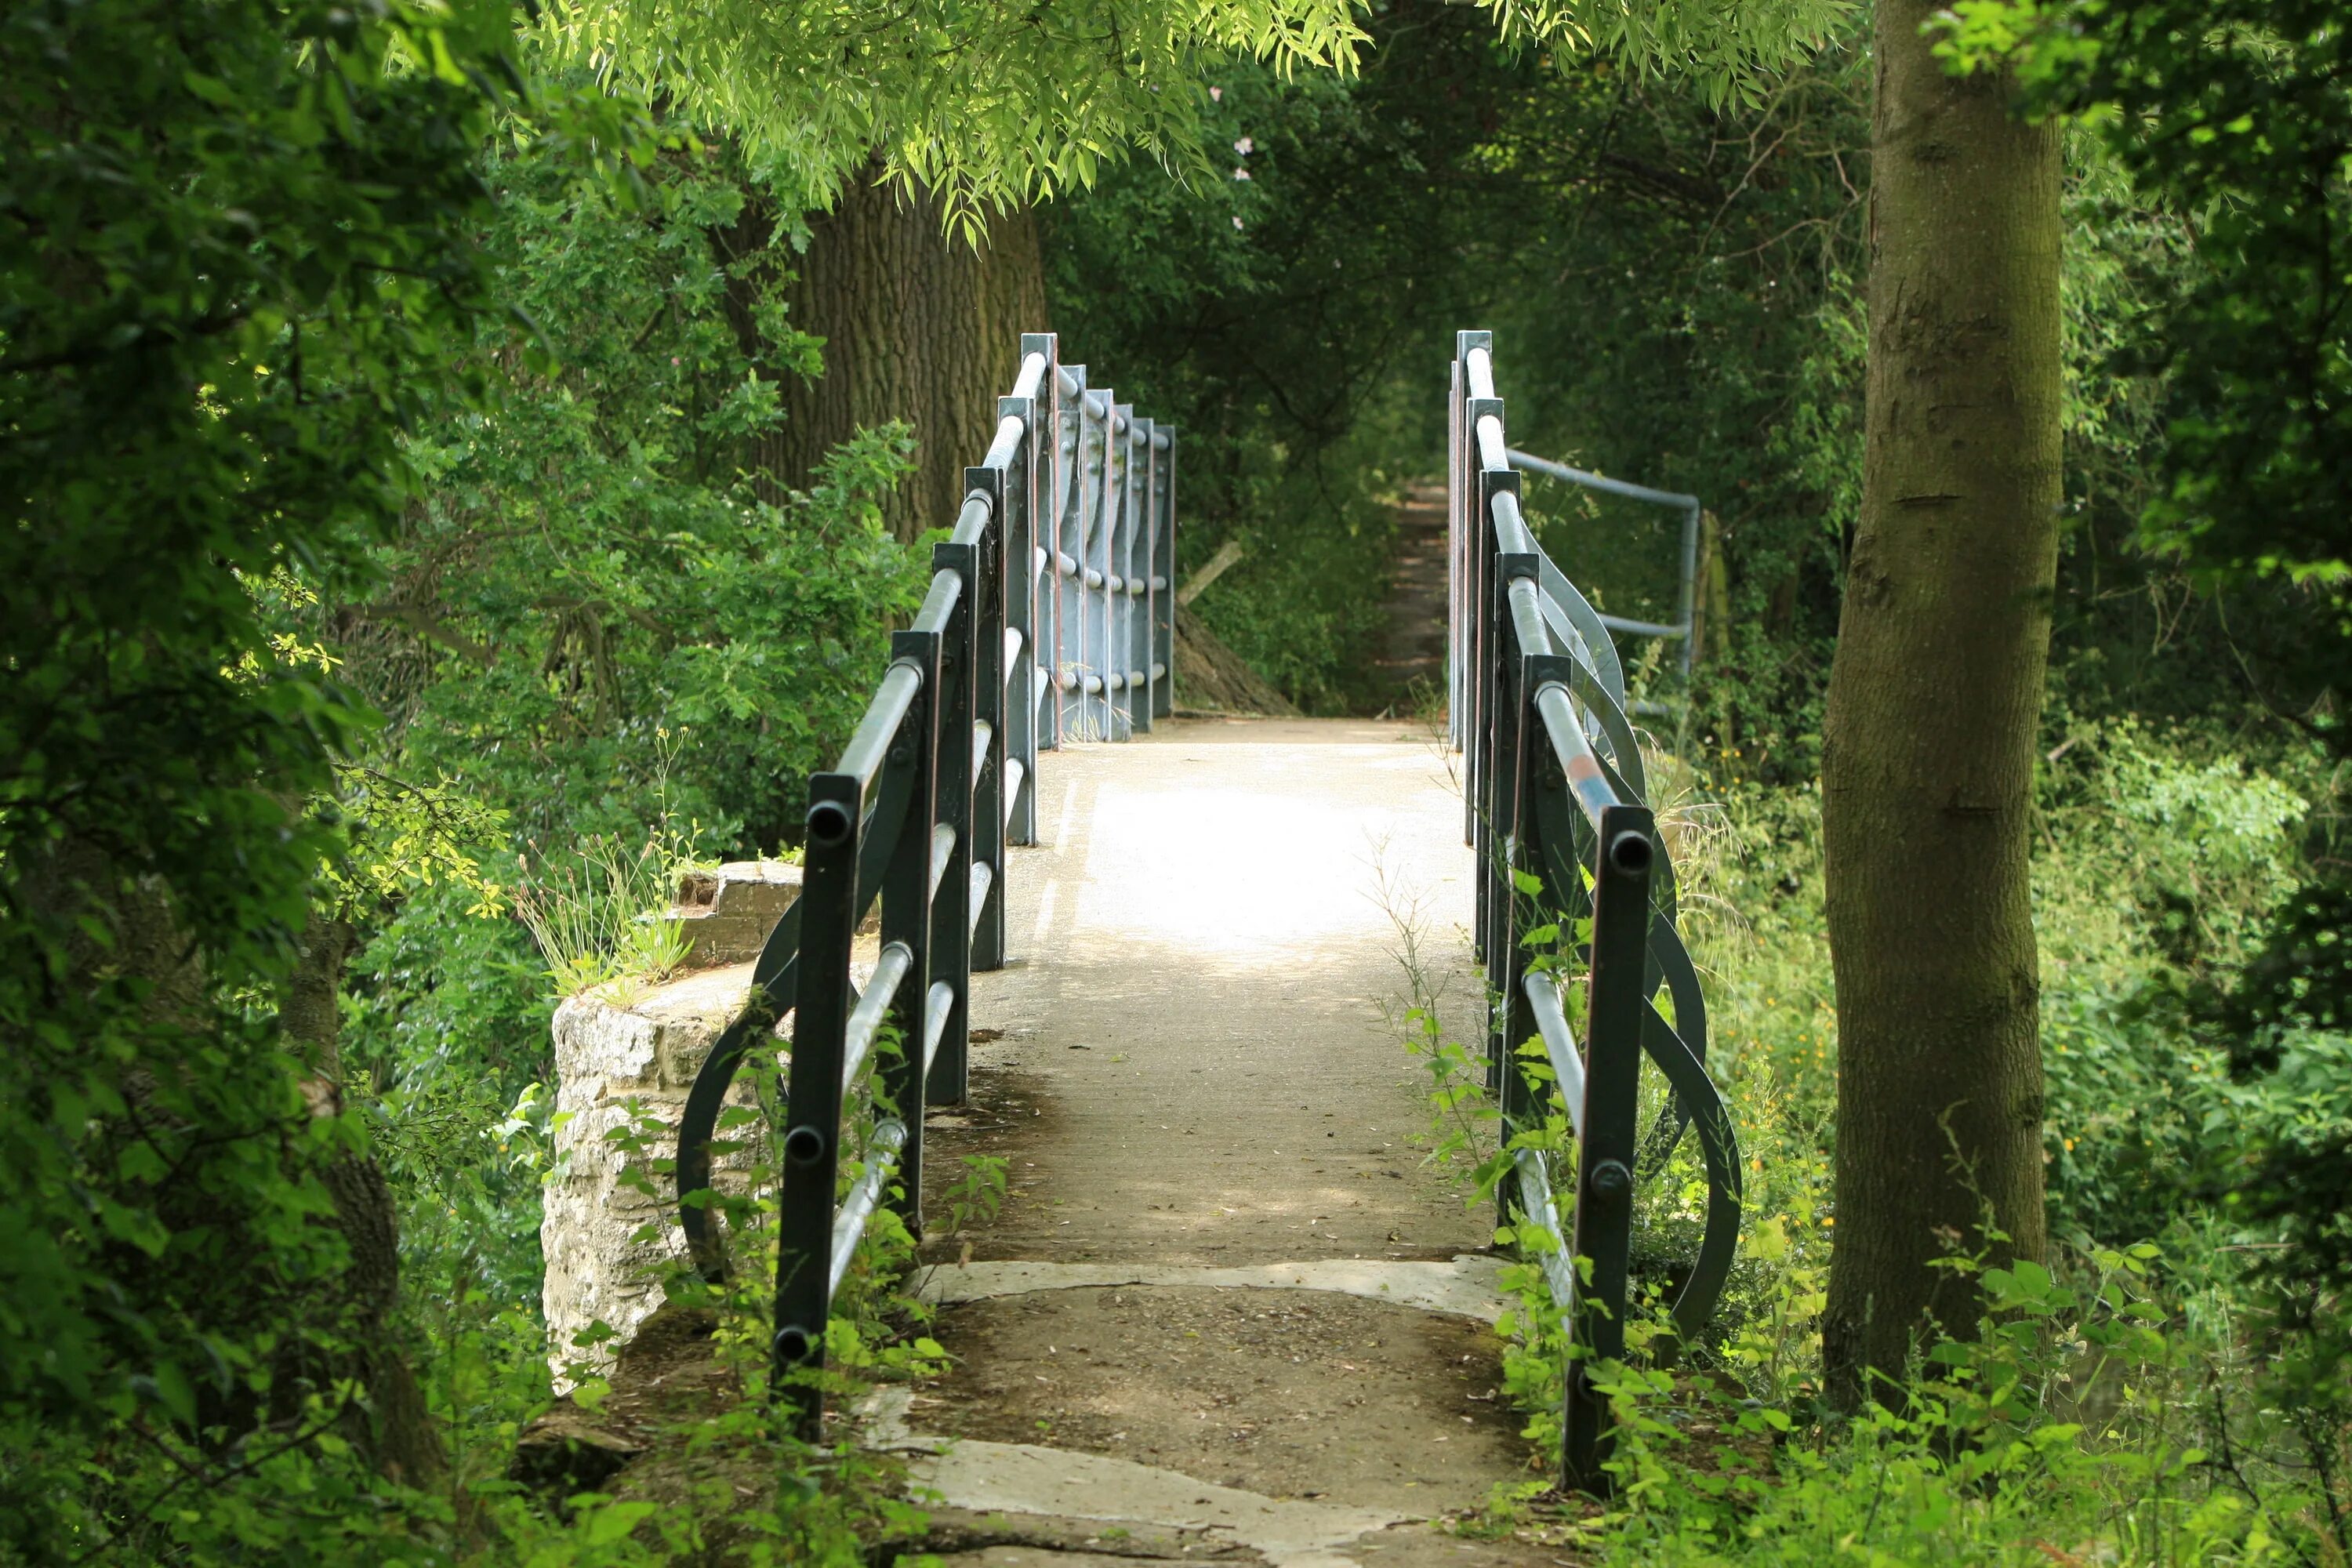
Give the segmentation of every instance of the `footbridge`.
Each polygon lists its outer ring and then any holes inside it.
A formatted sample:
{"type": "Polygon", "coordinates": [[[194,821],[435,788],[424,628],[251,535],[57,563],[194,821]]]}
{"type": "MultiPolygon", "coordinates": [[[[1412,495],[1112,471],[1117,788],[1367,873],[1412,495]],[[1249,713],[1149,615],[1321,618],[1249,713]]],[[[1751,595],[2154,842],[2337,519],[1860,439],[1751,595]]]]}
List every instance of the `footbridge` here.
{"type": "Polygon", "coordinates": [[[1587,1371],[1624,1355],[1633,1314],[1661,1314],[1653,1356],[1701,1345],[1737,1240],[1739,1161],[1706,1062],[1706,1000],[1675,930],[1675,891],[1611,631],[1526,526],[1486,335],[1455,343],[1448,501],[1450,714],[1425,724],[1185,717],[1172,679],[1182,443],[1032,336],[919,614],[896,638],[869,709],[835,768],[811,780],[803,887],[753,967],[751,1001],[701,1064],[677,1145],[678,1216],[707,1272],[727,1268],[713,1216],[711,1149],[734,1079],[789,1015],[782,1103],[761,1130],[774,1167],[772,1392],[799,1427],[904,1452],[965,1563],[1213,1555],[1273,1563],[1518,1562],[1508,1545],[1436,1538],[1416,1524],[1528,1479],[1606,1490],[1610,1415],[1587,1371]],[[924,1242],[914,1283],[955,1366],[942,1381],[828,1411],[827,1319],[864,1237],[885,1208],[924,1242]],[[1532,1282],[1514,1318],[1563,1364],[1558,1468],[1537,1461],[1498,1369],[1506,1283],[1532,1282]],[[1695,1224],[1643,1225],[1660,1170],[1689,1139],[1707,1189],[1695,1224]],[[982,1218],[955,1213],[975,1161],[1005,1173],[1003,1205],[982,1218]],[[1635,1233],[1684,1238],[1672,1256],[1636,1255],[1635,1233]]]}

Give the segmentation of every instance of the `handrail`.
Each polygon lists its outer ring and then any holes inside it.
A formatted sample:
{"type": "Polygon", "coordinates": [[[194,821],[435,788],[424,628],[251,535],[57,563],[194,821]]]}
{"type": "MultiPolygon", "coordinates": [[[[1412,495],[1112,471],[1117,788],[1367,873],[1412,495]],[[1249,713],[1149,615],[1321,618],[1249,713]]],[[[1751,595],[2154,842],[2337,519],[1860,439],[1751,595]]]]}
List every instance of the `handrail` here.
{"type": "Polygon", "coordinates": [[[1539,473],[1580,487],[1645,503],[1674,508],[1685,513],[1680,561],[1679,622],[1668,625],[1609,616],[1596,617],[1609,630],[1683,642],[1678,659],[1682,676],[1689,679],[1696,653],[1693,636],[1696,623],[1697,556],[1704,509],[1700,498],[1685,493],[1663,490],[1599,475],[1503,446],[1499,416],[1495,424],[1495,442],[1510,468],[1539,473]]]}
{"type": "Polygon", "coordinates": [[[893,636],[890,663],[835,769],[810,777],[803,892],[770,934],[752,969],[752,994],[698,1070],[678,1130],[678,1216],[698,1267],[716,1279],[728,1265],[709,1218],[712,1137],[733,1080],[754,1046],[789,1015],[793,1026],[780,1158],[772,1397],[791,1402],[803,1436],[819,1432],[826,1319],[873,1215],[886,1204],[920,1234],[924,1105],[962,1101],[968,1084],[971,974],[1004,964],[1007,846],[1036,842],[1036,755],[1075,739],[1126,740],[1173,711],[1175,431],[1087,386],[1085,366],[1061,366],[1053,334],[1024,334],[1020,367],[982,463],[965,470],[965,494],[912,626],[893,636]],[[862,993],[851,982],[857,930],[878,902],[882,944],[862,993]],[[865,1169],[846,1194],[838,1192],[843,1147],[867,1120],[865,1169]]]}
{"type": "Polygon", "coordinates": [[[1696,971],[1675,929],[1673,868],[1644,798],[1646,782],[1612,631],[1682,636],[1688,669],[1689,597],[1679,630],[1600,616],[1544,552],[1518,510],[1519,469],[1550,472],[1634,499],[1685,506],[1696,528],[1697,500],[1567,470],[1507,447],[1488,333],[1462,332],[1457,337],[1449,425],[1450,661],[1453,743],[1465,753],[1465,833],[1478,861],[1474,943],[1488,973],[1488,1087],[1500,1100],[1504,1144],[1513,1161],[1498,1198],[1503,1222],[1549,1237],[1532,1246],[1580,1353],[1567,1368],[1562,1482],[1596,1493],[1609,1486],[1610,1408],[1590,1380],[1594,1363],[1624,1356],[1637,1173],[1658,1167],[1695,1125],[1707,1180],[1708,1208],[1702,1243],[1672,1310],[1682,1341],[1704,1333],[1736,1254],[1742,1196],[1738,1146],[1721,1096],[1706,1071],[1706,1014],[1696,971]],[[1573,1213],[1562,1226],[1545,1155],[1528,1140],[1547,1123],[1544,1091],[1518,1066],[1520,1047],[1539,1040],[1576,1142],[1573,1213]],[[1645,1143],[1637,1135],[1640,1071],[1645,1055],[1665,1077],[1670,1104],[1645,1143]],[[1589,921],[1590,942],[1550,958],[1529,950],[1528,933],[1545,927],[1570,932],[1589,921]],[[1573,1038],[1562,985],[1582,986],[1584,1038],[1573,1038]],[[1674,1022],[1654,1001],[1663,985],[1674,1022]]]}

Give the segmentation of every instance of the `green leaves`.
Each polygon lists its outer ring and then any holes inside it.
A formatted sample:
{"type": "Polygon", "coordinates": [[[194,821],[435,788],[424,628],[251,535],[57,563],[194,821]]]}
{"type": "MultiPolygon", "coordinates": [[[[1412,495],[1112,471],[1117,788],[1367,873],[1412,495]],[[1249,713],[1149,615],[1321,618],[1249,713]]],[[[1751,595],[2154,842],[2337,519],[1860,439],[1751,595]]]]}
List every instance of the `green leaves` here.
{"type": "Polygon", "coordinates": [[[878,149],[895,173],[948,195],[950,222],[969,235],[979,228],[985,210],[1092,184],[1103,163],[1138,147],[1164,161],[1186,153],[1202,103],[1201,68],[1228,51],[1291,66],[1348,66],[1361,35],[1352,0],[1085,0],[1043,7],[1001,0],[901,0],[884,14],[838,0],[781,6],[763,0],[571,0],[545,8],[539,33],[562,59],[669,95],[692,113],[743,137],[806,205],[822,205],[878,149]]]}

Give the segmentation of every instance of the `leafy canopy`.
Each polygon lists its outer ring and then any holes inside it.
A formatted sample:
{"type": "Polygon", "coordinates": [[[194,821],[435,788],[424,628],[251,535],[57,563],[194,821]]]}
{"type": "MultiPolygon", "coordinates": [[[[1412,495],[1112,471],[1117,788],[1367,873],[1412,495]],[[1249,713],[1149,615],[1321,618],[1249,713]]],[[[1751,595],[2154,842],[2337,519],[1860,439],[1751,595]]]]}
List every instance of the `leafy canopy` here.
{"type": "Polygon", "coordinates": [[[896,0],[880,7],[845,0],[566,0],[547,9],[542,31],[563,58],[657,87],[681,109],[742,138],[814,204],[829,200],[848,173],[879,152],[894,172],[960,197],[954,215],[968,224],[981,204],[1024,202],[1091,183],[1105,161],[1137,144],[1169,161],[1189,147],[1206,62],[1231,51],[1289,66],[1349,66],[1360,37],[1354,0],[1065,0],[1050,6],[1013,0],[896,0]]]}
{"type": "MultiPolygon", "coordinates": [[[[1191,178],[1213,173],[1199,153],[1206,72],[1221,60],[1252,58],[1286,77],[1299,67],[1354,71],[1371,6],[1357,0],[897,0],[879,7],[840,0],[560,0],[545,11],[541,33],[562,58],[656,89],[682,110],[741,138],[812,205],[827,205],[847,174],[878,153],[892,174],[950,194],[950,222],[971,230],[982,211],[1091,186],[1103,166],[1138,147],[1191,178]]],[[[1480,0],[1506,39],[1614,56],[1653,73],[1689,72],[1714,103],[1755,95],[1758,72],[1816,47],[1854,7],[1850,0],[1480,0]]]]}

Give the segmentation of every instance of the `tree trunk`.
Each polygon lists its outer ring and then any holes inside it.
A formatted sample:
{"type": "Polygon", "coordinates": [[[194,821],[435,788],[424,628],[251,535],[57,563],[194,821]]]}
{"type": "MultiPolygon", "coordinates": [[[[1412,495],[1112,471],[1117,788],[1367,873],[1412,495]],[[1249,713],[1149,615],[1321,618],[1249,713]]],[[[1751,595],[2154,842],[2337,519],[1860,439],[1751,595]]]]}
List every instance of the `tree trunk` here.
{"type": "Polygon", "coordinates": [[[1829,690],[1822,760],[1827,894],[1840,1032],[1835,1230],[1824,1342],[1831,1397],[1849,1408],[1865,1397],[1873,1372],[1899,1375],[1929,1321],[1965,1332],[1977,1313],[1973,1285],[1932,1262],[1951,1245],[1988,1246],[1997,1261],[2044,1252],[2037,959],[2029,898],[2029,810],[2048,644],[2061,481],[2059,135],[2011,117],[2012,85],[1999,76],[1948,77],[1918,31],[1935,9],[1929,0],[1882,0],[1877,12],[1865,461],[1863,499],[1829,690]]]}
{"type": "MultiPolygon", "coordinates": [[[[319,1173],[333,1204],[350,1258],[341,1281],[345,1320],[336,1326],[351,1337],[351,1352],[368,1397],[368,1429],[350,1434],[384,1475],[415,1487],[439,1476],[446,1461],[414,1371],[394,1332],[399,1282],[398,1221],[391,1191],[373,1156],[349,1155],[323,1166],[319,1173]]],[[[300,956],[282,998],[278,1025],[287,1038],[310,1048],[315,1075],[305,1088],[314,1114],[337,1115],[342,1107],[339,995],[341,977],[357,937],[351,922],[314,910],[304,932],[300,956]]]]}
{"type": "Polygon", "coordinates": [[[1048,330],[1041,259],[1034,215],[1025,208],[994,217],[979,248],[942,230],[940,204],[878,183],[878,164],[846,187],[833,212],[812,216],[812,239],[786,291],[792,325],[825,339],[821,378],[783,377],[784,424],[762,451],[762,466],[784,484],[803,487],[824,453],[859,427],[907,420],[919,441],[917,470],[885,507],[890,529],[902,541],[954,521],[964,494],[962,469],[982,460],[997,426],[996,398],[1009,392],[1017,369],[1020,333],[1048,330]]]}

